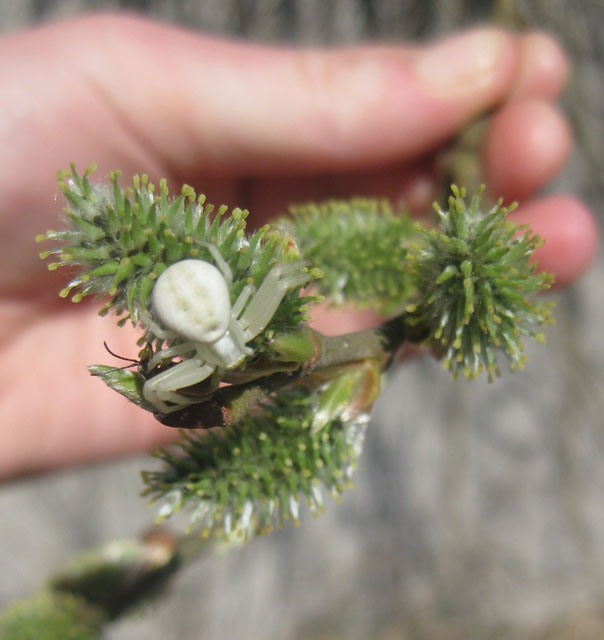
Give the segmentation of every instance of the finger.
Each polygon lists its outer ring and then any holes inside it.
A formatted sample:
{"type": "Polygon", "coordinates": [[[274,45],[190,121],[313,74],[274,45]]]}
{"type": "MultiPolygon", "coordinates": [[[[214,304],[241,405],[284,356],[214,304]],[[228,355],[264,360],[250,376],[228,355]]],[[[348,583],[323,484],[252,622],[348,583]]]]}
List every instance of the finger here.
{"type": "Polygon", "coordinates": [[[525,204],[509,216],[517,223],[528,224],[531,230],[545,239],[545,245],[536,252],[535,256],[539,269],[555,274],[557,287],[566,286],[581,276],[592,263],[599,243],[599,235],[594,218],[584,205],[569,196],[553,196],[525,204]]]}
{"type": "MultiPolygon", "coordinates": [[[[354,48],[339,51],[287,50],[277,51],[256,46],[219,43],[179,34],[180,48],[173,51],[181,82],[171,88],[179,97],[178,113],[158,119],[156,99],[135,105],[141,128],[148,119],[148,131],[154,131],[153,147],[163,152],[167,164],[183,172],[201,167],[210,171],[243,172],[257,174],[363,168],[413,156],[449,137],[461,124],[498,101],[508,88],[514,69],[514,41],[502,32],[487,30],[457,37],[426,49],[399,49],[392,47],[354,48]],[[183,87],[182,79],[199,78],[183,87]]],[[[155,64],[163,65],[154,48],[155,64]]],[[[174,36],[165,32],[156,36],[169,39],[174,36]]],[[[149,25],[141,26],[141,36],[149,25]]],[[[99,76],[99,84],[109,78],[99,76]]]]}
{"type": "MultiPolygon", "coordinates": [[[[125,156],[151,155],[150,170],[165,166],[183,174],[203,168],[213,172],[253,172],[330,169],[365,166],[415,154],[450,136],[466,120],[497,102],[510,86],[515,66],[514,39],[500,31],[487,29],[458,36],[425,48],[363,47],[328,51],[268,48],[257,45],[224,42],[198,36],[182,30],[130,17],[95,17],[49,27],[8,40],[2,53],[29,52],[15,70],[35,77],[41,111],[48,115],[36,127],[51,124],[54,130],[42,132],[62,145],[71,134],[69,149],[71,156],[94,139],[97,155],[110,149],[125,156]],[[63,72],[48,78],[48,66],[63,72]],[[74,55],[85,47],[87,56],[74,55]]],[[[38,119],[41,114],[35,107],[29,115],[38,119]]],[[[52,159],[54,164],[63,153],[58,152],[52,159]]]]}
{"type": "Polygon", "coordinates": [[[554,39],[543,33],[530,33],[519,37],[518,69],[510,95],[510,99],[517,99],[538,98],[543,100],[554,101],[558,99],[567,82],[569,73],[569,64],[563,51],[554,39]]]}
{"type": "MultiPolygon", "coordinates": [[[[13,333],[11,340],[5,342],[0,353],[0,413],[3,417],[3,427],[0,433],[0,480],[149,450],[176,438],[177,432],[156,422],[149,413],[135,406],[104,385],[100,380],[87,374],[86,367],[93,363],[124,364],[113,359],[103,348],[103,337],[117,354],[130,355],[136,343],[135,331],[124,328],[119,329],[96,314],[96,309],[82,305],[57,314],[39,315],[38,320],[13,333]]],[[[8,319],[3,306],[0,313],[3,322],[8,319]]]]}
{"type": "Polygon", "coordinates": [[[495,197],[503,197],[505,201],[521,200],[530,196],[555,177],[567,160],[571,147],[571,134],[568,124],[555,108],[546,102],[535,100],[519,100],[504,106],[493,118],[484,147],[484,158],[485,180],[491,194],[495,197]]]}
{"type": "Polygon", "coordinates": [[[327,304],[319,304],[312,308],[311,320],[309,324],[312,328],[326,335],[340,335],[377,327],[383,322],[383,318],[370,311],[360,311],[351,306],[349,307],[332,307],[327,304]]]}
{"type": "Polygon", "coordinates": [[[437,191],[437,179],[433,159],[425,158],[409,164],[395,165],[382,169],[351,173],[349,172],[315,176],[299,176],[259,179],[246,183],[237,201],[254,213],[253,224],[258,225],[286,212],[290,205],[322,201],[330,199],[349,199],[354,197],[388,199],[395,208],[401,207],[413,214],[425,214],[429,209],[437,191]]]}

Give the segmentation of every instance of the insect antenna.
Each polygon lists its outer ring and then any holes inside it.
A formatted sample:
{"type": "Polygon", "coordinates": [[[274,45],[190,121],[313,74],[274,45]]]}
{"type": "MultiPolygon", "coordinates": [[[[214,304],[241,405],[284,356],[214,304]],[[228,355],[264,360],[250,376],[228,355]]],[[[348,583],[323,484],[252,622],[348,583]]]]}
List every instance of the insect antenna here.
{"type": "Polygon", "coordinates": [[[136,359],[122,356],[117,354],[110,349],[106,341],[103,342],[106,351],[110,354],[116,358],[126,362],[130,363],[121,367],[115,367],[113,371],[117,371],[126,369],[136,365],[137,367],[140,363],[140,361],[136,359]]]}

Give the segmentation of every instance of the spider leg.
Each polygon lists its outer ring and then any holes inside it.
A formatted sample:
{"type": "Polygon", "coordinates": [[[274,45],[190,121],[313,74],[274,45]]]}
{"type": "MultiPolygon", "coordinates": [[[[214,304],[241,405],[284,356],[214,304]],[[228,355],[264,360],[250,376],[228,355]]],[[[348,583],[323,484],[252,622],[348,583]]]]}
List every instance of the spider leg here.
{"type": "Polygon", "coordinates": [[[229,291],[231,287],[233,278],[232,271],[230,267],[218,250],[216,246],[210,243],[195,239],[194,241],[208,250],[214,259],[226,282],[229,291]]]}
{"type": "Polygon", "coordinates": [[[255,292],[255,288],[251,285],[246,285],[241,292],[234,304],[232,308],[231,320],[229,324],[229,332],[233,340],[241,352],[246,355],[250,355],[254,351],[246,346],[246,335],[243,328],[238,320],[252,294],[255,292]]]}
{"type": "Polygon", "coordinates": [[[150,371],[156,367],[162,360],[182,355],[188,352],[194,351],[197,348],[194,342],[187,342],[169,347],[156,352],[149,361],[146,366],[148,371],[150,371]]]}
{"type": "Polygon", "coordinates": [[[306,264],[300,260],[292,263],[279,264],[271,269],[241,315],[240,322],[243,327],[246,342],[258,335],[267,325],[271,320],[285,295],[290,290],[308,283],[310,279],[309,274],[300,270],[306,264]]]}
{"type": "Polygon", "coordinates": [[[192,358],[179,363],[147,380],[143,387],[143,397],[159,411],[163,413],[170,413],[190,404],[195,404],[196,400],[189,398],[177,393],[178,390],[199,383],[208,377],[215,370],[215,365],[196,358],[192,358]],[[174,403],[169,406],[166,402],[174,403]]]}
{"type": "Polygon", "coordinates": [[[238,319],[250,297],[255,291],[255,287],[252,285],[246,285],[242,290],[232,307],[232,314],[233,318],[238,319]]]}

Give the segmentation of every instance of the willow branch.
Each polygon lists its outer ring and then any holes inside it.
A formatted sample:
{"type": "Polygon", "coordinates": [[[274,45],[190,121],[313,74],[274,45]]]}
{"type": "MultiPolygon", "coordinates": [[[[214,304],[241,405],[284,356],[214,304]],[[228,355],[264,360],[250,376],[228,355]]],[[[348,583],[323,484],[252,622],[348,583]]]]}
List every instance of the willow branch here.
{"type": "Polygon", "coordinates": [[[216,427],[230,427],[245,417],[251,408],[268,395],[276,391],[299,381],[307,382],[313,379],[321,380],[321,372],[365,360],[375,360],[381,363],[383,369],[388,368],[395,354],[406,341],[407,332],[403,316],[399,316],[385,323],[379,327],[337,336],[327,336],[311,329],[311,336],[315,346],[315,352],[309,360],[300,364],[293,370],[266,375],[246,383],[222,387],[215,391],[210,399],[200,404],[194,404],[169,414],[155,413],[156,418],[163,424],[173,427],[187,429],[206,429],[216,427]]]}

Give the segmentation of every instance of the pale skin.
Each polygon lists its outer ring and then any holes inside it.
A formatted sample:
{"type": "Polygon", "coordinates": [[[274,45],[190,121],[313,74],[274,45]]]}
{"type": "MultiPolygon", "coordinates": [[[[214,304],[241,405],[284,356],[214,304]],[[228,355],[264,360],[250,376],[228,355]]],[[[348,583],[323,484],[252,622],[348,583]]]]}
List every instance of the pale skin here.
{"type": "MultiPolygon", "coordinates": [[[[95,304],[72,304],[58,298],[65,274],[46,272],[33,236],[55,226],[62,205],[54,182],[56,171],[73,161],[80,169],[97,162],[99,179],[117,167],[127,175],[144,171],[154,180],[166,176],[174,190],[184,181],[207,194],[209,201],[250,208],[254,226],[283,209],[286,203],[363,194],[403,199],[414,212],[426,211],[435,193],[434,153],[472,117],[496,109],[484,150],[486,180],[493,194],[521,201],[514,220],[527,223],[548,242],[537,254],[539,267],[555,273],[560,287],[572,283],[590,264],[599,240],[591,214],[571,194],[539,199],[535,194],[562,169],[572,144],[569,127],[555,106],[569,73],[564,55],[552,39],[540,34],[515,35],[491,29],[472,31],[431,45],[354,47],[332,51],[277,49],[214,39],[132,17],[96,16],[11,35],[0,40],[0,137],[3,152],[0,156],[0,416],[0,478],[9,478],[144,451],[174,438],[175,433],[86,374],[86,364],[113,362],[102,346],[105,339],[117,354],[135,355],[135,333],[97,316],[95,304]]],[[[365,316],[321,313],[316,326],[331,334],[362,328],[374,320],[365,316]]]]}

